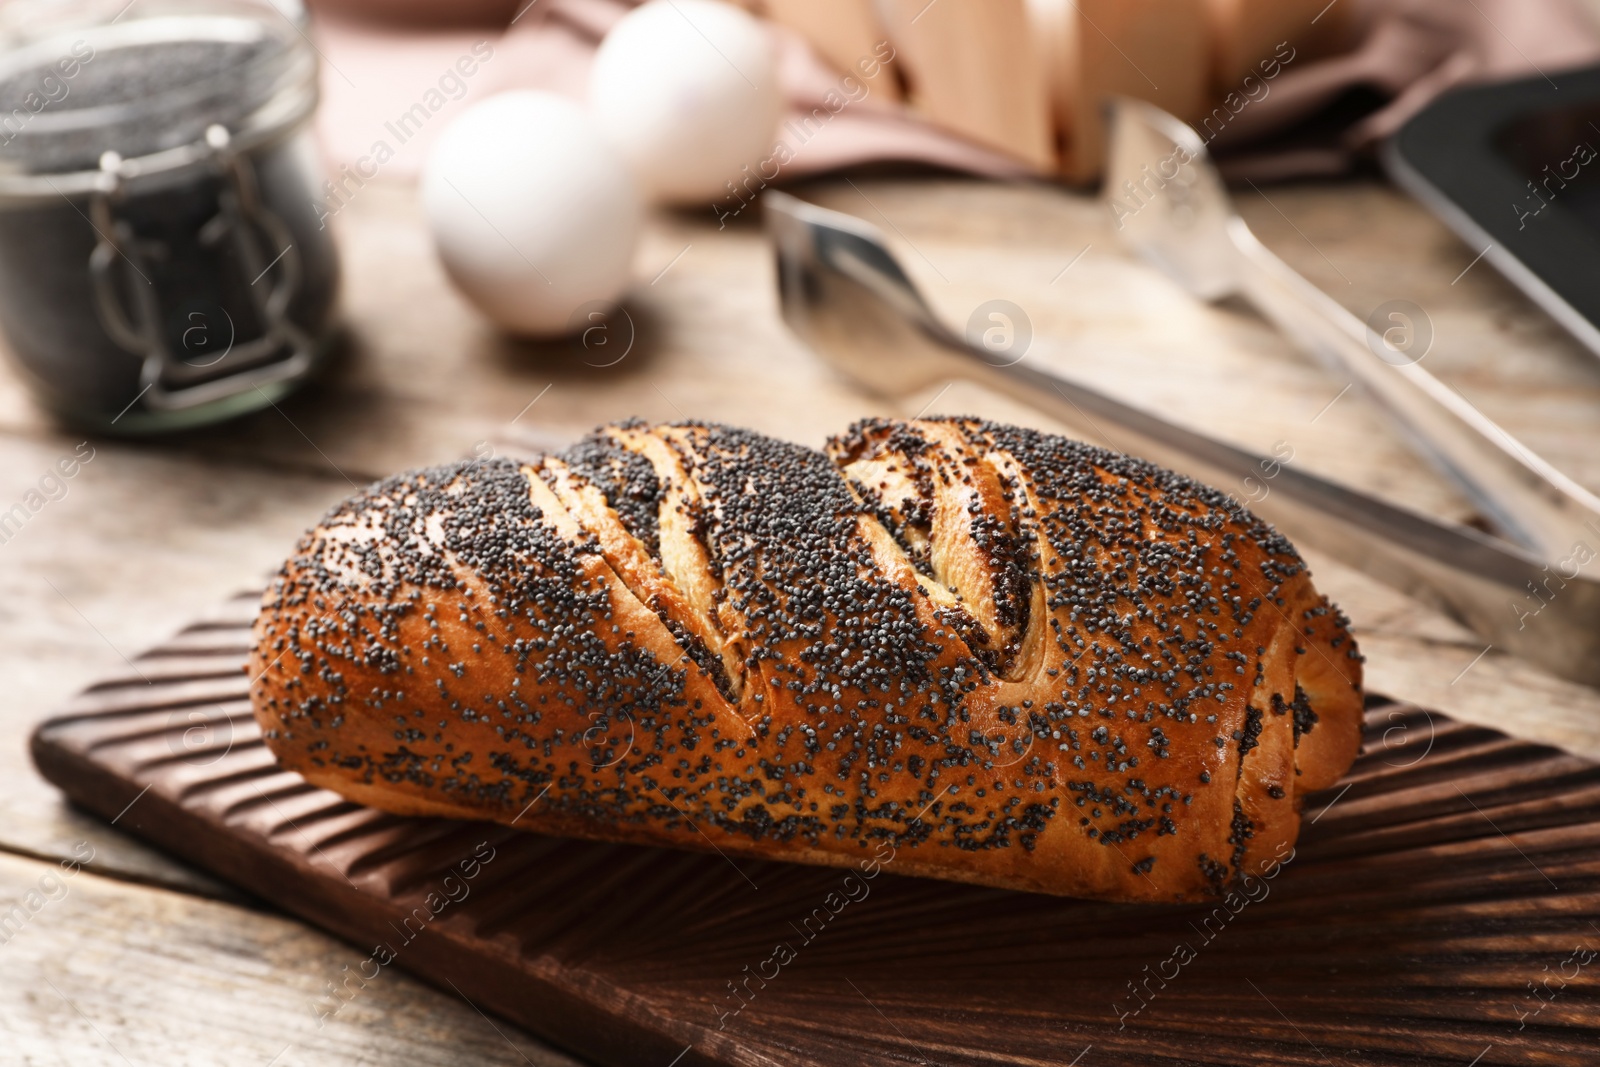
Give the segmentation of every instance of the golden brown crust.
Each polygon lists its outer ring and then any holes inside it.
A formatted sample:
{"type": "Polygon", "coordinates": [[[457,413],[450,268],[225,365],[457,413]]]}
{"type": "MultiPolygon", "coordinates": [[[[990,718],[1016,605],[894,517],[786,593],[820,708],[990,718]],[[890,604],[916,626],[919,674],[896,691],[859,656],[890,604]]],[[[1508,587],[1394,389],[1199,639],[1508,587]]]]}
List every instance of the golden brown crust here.
{"type": "Polygon", "coordinates": [[[1360,657],[1340,615],[1316,593],[1290,544],[1218,493],[1141,461],[1032,431],[962,419],[861,423],[823,454],[720,425],[607,426],[569,451],[523,467],[499,459],[409,474],[378,484],[334,511],[305,537],[264,600],[251,663],[252,699],[268,742],[283,764],[354,800],[396,812],[490,819],[537,831],[847,866],[894,848],[894,871],[1049,893],[1120,900],[1191,900],[1284,859],[1298,832],[1300,797],[1334,782],[1355,757],[1361,723],[1360,657]]]}

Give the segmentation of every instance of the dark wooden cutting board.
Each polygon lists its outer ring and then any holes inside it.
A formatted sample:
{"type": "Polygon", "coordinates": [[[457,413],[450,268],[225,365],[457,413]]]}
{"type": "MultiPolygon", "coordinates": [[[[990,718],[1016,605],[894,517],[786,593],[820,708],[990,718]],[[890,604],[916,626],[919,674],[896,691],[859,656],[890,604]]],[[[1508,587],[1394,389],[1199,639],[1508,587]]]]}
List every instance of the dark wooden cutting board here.
{"type": "Polygon", "coordinates": [[[1600,766],[1405,704],[1369,701],[1365,753],[1340,786],[1309,799],[1299,849],[1278,875],[1227,906],[1121,906],[1036,896],[882,875],[847,882],[843,871],[542,837],[488,825],[395,817],[349,803],[277,767],[251,719],[243,668],[256,599],[246,595],[134,662],[137,674],[95,685],[35,733],[32,752],[42,772],[83,808],[373,953],[349,981],[397,965],[603,1065],[1073,1064],[1082,1067],[1165,1064],[1600,1064],[1600,766]]]}

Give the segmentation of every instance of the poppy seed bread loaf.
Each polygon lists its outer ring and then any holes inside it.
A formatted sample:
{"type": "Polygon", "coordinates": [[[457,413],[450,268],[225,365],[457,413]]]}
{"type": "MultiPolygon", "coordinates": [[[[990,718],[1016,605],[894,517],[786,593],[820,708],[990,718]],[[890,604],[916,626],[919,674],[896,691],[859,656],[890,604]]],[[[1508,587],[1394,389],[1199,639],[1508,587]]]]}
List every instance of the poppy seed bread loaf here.
{"type": "Polygon", "coordinates": [[[1104,900],[1178,901],[1208,898],[1279,860],[1298,833],[1301,797],[1340,778],[1360,747],[1361,658],[1340,614],[1316,591],[1292,545],[1218,492],[1148,463],[1053,435],[968,419],[862,422],[820,452],[739,429],[697,423],[605,426],[569,450],[528,463],[491,459],[409,473],[376,484],[335,509],[304,537],[263,600],[250,667],[254,710],[280,763],[348,799],[394,812],[493,820],[540,832],[838,866],[891,854],[893,872],[1104,900]]]}

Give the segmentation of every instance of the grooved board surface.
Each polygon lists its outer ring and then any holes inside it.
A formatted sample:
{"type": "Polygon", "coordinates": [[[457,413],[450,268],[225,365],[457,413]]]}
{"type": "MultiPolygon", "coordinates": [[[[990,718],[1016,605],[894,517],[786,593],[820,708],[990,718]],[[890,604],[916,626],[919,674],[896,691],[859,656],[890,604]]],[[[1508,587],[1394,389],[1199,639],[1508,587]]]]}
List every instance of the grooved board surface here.
{"type": "Polygon", "coordinates": [[[256,599],[241,596],[213,620],[192,627],[137,661],[138,674],[94,686],[37,731],[32,748],[42,772],[82,806],[374,954],[362,972],[398,965],[601,1064],[1047,1064],[1596,1064],[1600,1053],[1600,766],[1408,705],[1370,701],[1364,754],[1340,786],[1309,798],[1299,846],[1274,877],[1217,906],[1120,906],[895,877],[892,857],[873,875],[543,837],[489,825],[402,818],[353,805],[276,767],[251,718],[243,666],[256,599]]]}

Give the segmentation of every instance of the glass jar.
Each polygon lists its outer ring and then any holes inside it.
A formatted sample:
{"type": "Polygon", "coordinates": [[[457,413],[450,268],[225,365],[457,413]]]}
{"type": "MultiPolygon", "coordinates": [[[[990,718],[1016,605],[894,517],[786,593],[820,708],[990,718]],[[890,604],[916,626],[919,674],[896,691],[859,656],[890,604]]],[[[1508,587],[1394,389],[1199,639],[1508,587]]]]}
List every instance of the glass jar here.
{"type": "Polygon", "coordinates": [[[317,102],[317,54],[305,35],[303,11],[258,0],[24,0],[0,6],[0,324],[12,358],[44,405],[75,424],[113,433],[150,433],[219,421],[273,403],[303,382],[332,342],[338,273],[335,248],[315,209],[320,172],[308,127],[317,102]]]}

